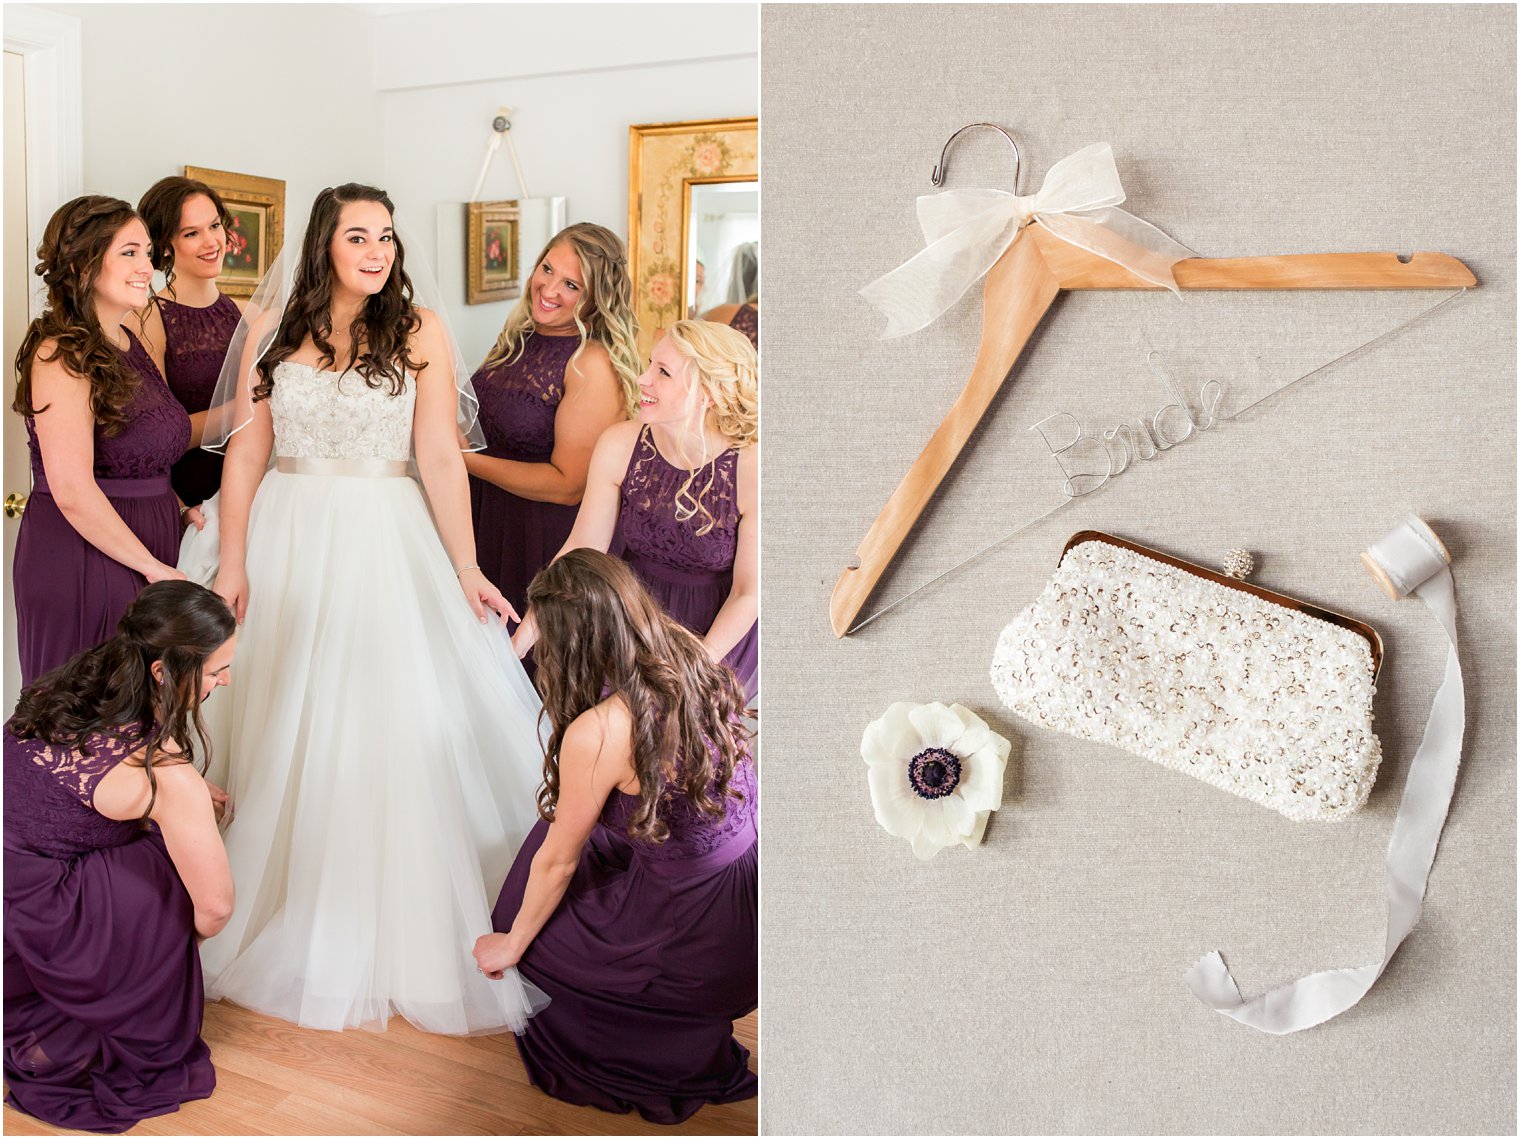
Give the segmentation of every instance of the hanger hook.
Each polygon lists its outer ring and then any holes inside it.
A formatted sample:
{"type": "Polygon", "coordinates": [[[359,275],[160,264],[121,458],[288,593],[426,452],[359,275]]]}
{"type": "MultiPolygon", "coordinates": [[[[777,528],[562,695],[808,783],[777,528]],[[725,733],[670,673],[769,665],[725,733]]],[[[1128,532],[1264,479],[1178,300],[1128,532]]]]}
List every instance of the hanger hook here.
{"type": "Polygon", "coordinates": [[[1017,194],[1021,162],[1018,145],[1008,131],[994,123],[980,122],[964,126],[952,134],[942,150],[941,157],[931,176],[931,182],[936,187],[942,186],[947,172],[946,159],[950,147],[961,134],[976,127],[986,127],[994,130],[1003,135],[1014,149],[1014,168],[1013,193],[1017,194]]]}

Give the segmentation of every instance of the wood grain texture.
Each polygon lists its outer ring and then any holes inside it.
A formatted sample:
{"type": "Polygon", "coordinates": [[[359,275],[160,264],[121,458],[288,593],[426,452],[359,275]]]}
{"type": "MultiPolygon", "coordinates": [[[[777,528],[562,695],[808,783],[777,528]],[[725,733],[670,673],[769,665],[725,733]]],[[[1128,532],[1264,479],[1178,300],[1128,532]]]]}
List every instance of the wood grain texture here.
{"type": "MultiPolygon", "coordinates": [[[[1477,278],[1460,260],[1443,253],[1417,252],[1405,263],[1393,252],[1358,252],[1231,258],[1190,258],[1175,263],[1172,273],[1179,287],[1187,290],[1368,289],[1389,290],[1475,287],[1477,278]]],[[[1162,289],[1122,266],[1060,239],[1036,223],[1019,240],[1032,239],[1039,247],[1050,270],[1063,289],[1162,289]]]]}
{"type": "Polygon", "coordinates": [[[830,600],[830,620],[836,637],[844,636],[914,524],[950,469],[1060,289],[1035,241],[1016,240],[986,274],[983,303],[983,328],[977,356],[966,385],[857,548],[858,567],[844,570],[830,600]]]}
{"type": "MultiPolygon", "coordinates": [[[[384,1033],[356,1030],[334,1033],[302,1028],[218,1001],[207,1006],[204,1032],[217,1072],[217,1089],[209,1099],[185,1105],[180,1111],[142,1122],[130,1135],[488,1135],[757,1134],[757,1100],[706,1107],[680,1127],[650,1124],[636,1114],[617,1115],[555,1101],[530,1085],[510,1036],[449,1037],[426,1034],[395,1017],[384,1033]]],[[[15,1135],[85,1134],[51,1127],[6,1106],[3,1131],[15,1135]]],[[[758,1013],[735,1023],[735,1035],[751,1052],[751,1067],[758,1072],[758,1013]]]]}

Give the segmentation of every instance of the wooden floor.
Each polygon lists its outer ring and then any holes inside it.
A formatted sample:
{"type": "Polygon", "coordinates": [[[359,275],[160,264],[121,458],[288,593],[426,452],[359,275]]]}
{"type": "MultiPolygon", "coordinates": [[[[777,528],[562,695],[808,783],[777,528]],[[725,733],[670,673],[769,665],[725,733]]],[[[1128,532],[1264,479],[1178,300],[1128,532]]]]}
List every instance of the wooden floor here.
{"type": "MultiPolygon", "coordinates": [[[[636,1114],[617,1115],[560,1103],[529,1085],[511,1036],[462,1038],[428,1035],[395,1017],[384,1034],[357,1030],[334,1033],[305,1029],[220,1002],[207,1006],[204,1032],[217,1071],[217,1089],[209,1099],[190,1103],[177,1112],[142,1122],[129,1135],[605,1135],[670,1133],[757,1135],[757,1100],[706,1107],[678,1128],[651,1124],[636,1114]]],[[[84,1134],[51,1127],[5,1107],[4,1133],[16,1135],[84,1134]]],[[[757,1013],[735,1023],[735,1035],[751,1052],[751,1069],[758,1071],[757,1013]]]]}

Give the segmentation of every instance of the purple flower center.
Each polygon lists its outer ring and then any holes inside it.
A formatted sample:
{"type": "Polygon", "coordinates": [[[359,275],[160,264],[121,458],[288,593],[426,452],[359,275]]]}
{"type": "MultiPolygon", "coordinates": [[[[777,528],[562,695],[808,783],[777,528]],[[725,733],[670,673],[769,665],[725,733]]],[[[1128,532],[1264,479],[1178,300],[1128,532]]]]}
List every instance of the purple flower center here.
{"type": "Polygon", "coordinates": [[[926,800],[936,800],[951,794],[960,783],[962,772],[962,763],[959,757],[944,748],[932,748],[915,755],[909,764],[908,774],[910,785],[915,794],[926,800]]]}

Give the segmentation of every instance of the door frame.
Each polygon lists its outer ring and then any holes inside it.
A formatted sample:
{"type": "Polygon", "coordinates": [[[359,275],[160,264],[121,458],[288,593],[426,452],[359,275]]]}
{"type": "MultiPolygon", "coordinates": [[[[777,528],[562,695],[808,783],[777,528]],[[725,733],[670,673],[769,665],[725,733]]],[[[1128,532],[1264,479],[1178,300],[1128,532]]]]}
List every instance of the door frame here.
{"type": "MultiPolygon", "coordinates": [[[[2,33],[4,50],[24,56],[27,183],[28,269],[35,267],[35,253],[49,219],[58,206],[83,192],[82,27],[80,17],[26,5],[6,4],[2,33]]],[[[28,314],[34,318],[42,312],[43,293],[40,287],[28,290],[28,314]]]]}

